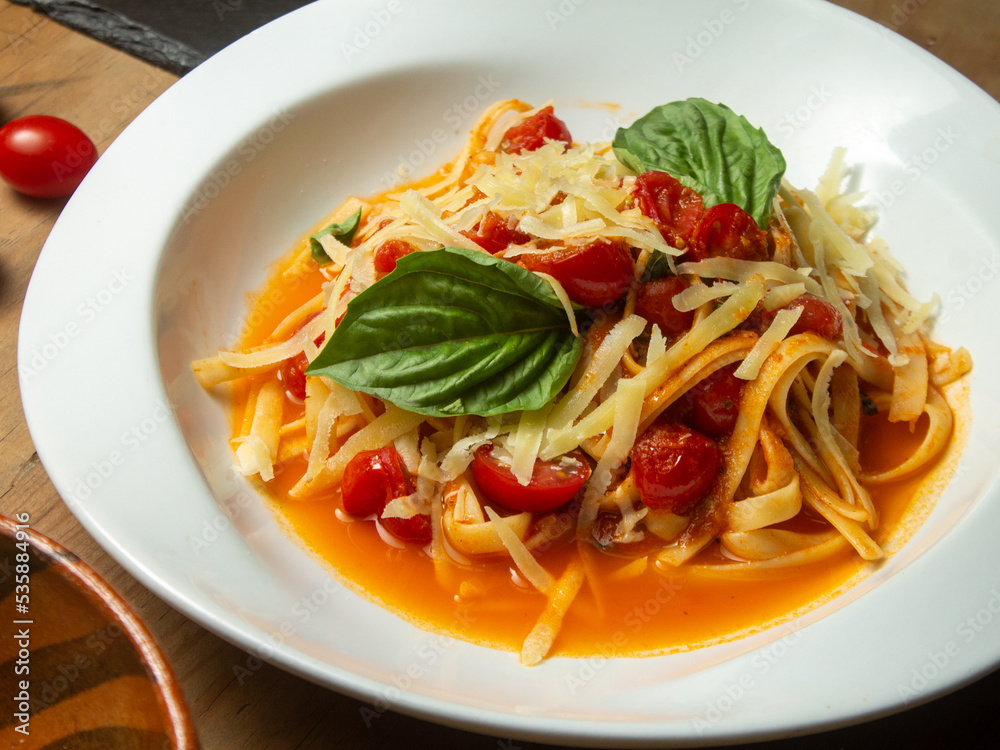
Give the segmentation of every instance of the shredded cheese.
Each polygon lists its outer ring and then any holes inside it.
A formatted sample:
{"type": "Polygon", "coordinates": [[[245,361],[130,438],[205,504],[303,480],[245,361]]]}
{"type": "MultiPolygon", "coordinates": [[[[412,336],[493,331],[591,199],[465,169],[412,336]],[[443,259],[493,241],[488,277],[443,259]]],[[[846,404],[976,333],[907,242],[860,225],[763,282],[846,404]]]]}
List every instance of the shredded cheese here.
{"type": "Polygon", "coordinates": [[[801,316],[802,307],[788,309],[783,309],[778,312],[768,328],[760,337],[748,355],[734,373],[736,377],[745,380],[751,380],[756,378],[761,366],[769,355],[775,350],[801,316]]]}

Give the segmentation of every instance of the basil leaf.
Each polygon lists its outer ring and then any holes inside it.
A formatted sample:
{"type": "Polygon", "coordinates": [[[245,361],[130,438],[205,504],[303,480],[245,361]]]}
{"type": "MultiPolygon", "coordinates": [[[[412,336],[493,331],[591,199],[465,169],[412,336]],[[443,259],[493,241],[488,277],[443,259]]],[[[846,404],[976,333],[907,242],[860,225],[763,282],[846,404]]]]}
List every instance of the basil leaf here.
{"type": "Polygon", "coordinates": [[[703,99],[693,98],[657,107],[627,128],[619,128],[613,142],[614,154],[622,163],[638,174],[650,170],[665,171],[700,194],[706,208],[722,203],[735,203],[748,212],[762,229],[766,227],[786,164],[781,151],[770,142],[762,129],[756,129],[744,118],[722,104],[714,104],[703,99]]]}
{"type": "Polygon", "coordinates": [[[434,416],[491,415],[542,407],[564,387],[582,354],[582,340],[572,333],[563,307],[546,281],[516,264],[481,252],[448,247],[413,253],[400,259],[395,270],[351,300],[341,322],[306,372],[330,378],[351,389],[376,396],[411,411],[434,416]]]}
{"type": "Polygon", "coordinates": [[[318,240],[325,235],[331,235],[345,245],[350,245],[359,226],[361,215],[361,207],[356,212],[343,222],[331,224],[309,237],[309,241],[312,258],[321,265],[329,264],[331,260],[318,240]]]}
{"type": "Polygon", "coordinates": [[[650,258],[639,280],[644,282],[661,278],[674,273],[671,269],[666,254],[659,252],[654,252],[650,258]]]}

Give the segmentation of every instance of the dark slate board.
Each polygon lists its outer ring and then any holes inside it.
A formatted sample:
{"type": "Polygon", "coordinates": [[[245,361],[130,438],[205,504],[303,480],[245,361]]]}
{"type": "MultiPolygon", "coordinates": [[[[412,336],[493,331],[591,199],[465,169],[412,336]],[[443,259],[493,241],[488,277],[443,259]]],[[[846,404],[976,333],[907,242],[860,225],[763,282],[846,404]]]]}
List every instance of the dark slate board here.
{"type": "Polygon", "coordinates": [[[56,21],[172,72],[182,75],[222,48],[269,21],[306,4],[310,0],[170,0],[166,2],[151,2],[147,0],[11,0],[46,14],[56,21]]]}

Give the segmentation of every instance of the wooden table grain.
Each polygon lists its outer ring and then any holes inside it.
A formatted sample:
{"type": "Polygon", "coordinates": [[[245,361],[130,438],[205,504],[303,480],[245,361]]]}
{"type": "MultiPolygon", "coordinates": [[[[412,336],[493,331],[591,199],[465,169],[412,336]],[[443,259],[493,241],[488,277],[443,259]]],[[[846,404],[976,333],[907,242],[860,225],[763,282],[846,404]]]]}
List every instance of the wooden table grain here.
{"type": "MultiPolygon", "coordinates": [[[[62,543],[92,565],[130,602],[156,636],[181,680],[204,748],[398,748],[419,747],[485,749],[548,747],[534,743],[462,732],[386,711],[373,720],[361,702],[318,687],[266,664],[250,674],[239,670],[248,655],[185,618],[136,581],[96,544],[62,503],[34,452],[19,400],[16,360],[17,327],[23,298],[37,255],[65,200],[29,199],[0,186],[0,510],[7,515],[29,512],[32,526],[62,543]]],[[[24,7],[0,0],[0,124],[21,115],[43,113],[66,118],[87,131],[102,153],[127,124],[177,78],[60,25],[24,7]]],[[[995,0],[838,0],[844,5],[902,34],[965,74],[995,98],[1000,98],[1000,4],[995,0]]],[[[816,748],[917,747],[992,747],[1000,732],[995,696],[1000,692],[1000,678],[997,673],[924,707],[855,727],[813,736],[805,746],[816,748]]],[[[794,739],[756,745],[773,749],[800,746],[794,739]]]]}

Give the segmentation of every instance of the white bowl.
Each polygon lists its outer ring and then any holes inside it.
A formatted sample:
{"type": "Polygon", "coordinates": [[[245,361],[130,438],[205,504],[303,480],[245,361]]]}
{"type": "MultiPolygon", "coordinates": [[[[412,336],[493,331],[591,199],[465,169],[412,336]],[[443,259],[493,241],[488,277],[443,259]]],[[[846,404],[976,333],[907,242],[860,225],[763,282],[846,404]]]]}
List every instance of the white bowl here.
{"type": "Polygon", "coordinates": [[[1000,375],[993,331],[1000,217],[993,204],[1000,193],[1000,107],[964,78],[893,33],[822,2],[609,3],[508,1],[501,8],[453,0],[415,5],[389,2],[319,2],[267,25],[198,67],[161,96],[114,142],[67,205],[41,254],[24,303],[19,343],[22,400],[37,451],[59,492],[87,529],[127,570],[181,611],[249,652],[245,668],[252,673],[263,658],[316,682],[371,702],[375,715],[390,708],[460,727],[512,736],[595,745],[690,744],[775,736],[857,721],[928,699],[977,677],[1000,662],[1000,640],[963,625],[970,617],[990,620],[998,610],[1000,500],[996,487],[1000,375]],[[723,101],[765,129],[785,154],[792,183],[813,186],[835,146],[844,145],[883,216],[877,229],[910,271],[911,288],[923,299],[936,289],[945,303],[939,338],[973,352],[971,435],[957,473],[926,523],[890,562],[852,591],[800,620],[739,641],[664,657],[611,660],[554,658],[527,670],[511,655],[425,632],[343,588],[279,526],[265,503],[231,470],[226,404],[197,387],[188,363],[232,342],[246,313],[246,293],[263,282],[268,265],[345,197],[384,188],[402,160],[419,175],[454,157],[479,111],[494,100],[516,97],[539,104],[551,98],[578,140],[610,138],[617,126],[661,103],[690,96],[723,101]]]}

